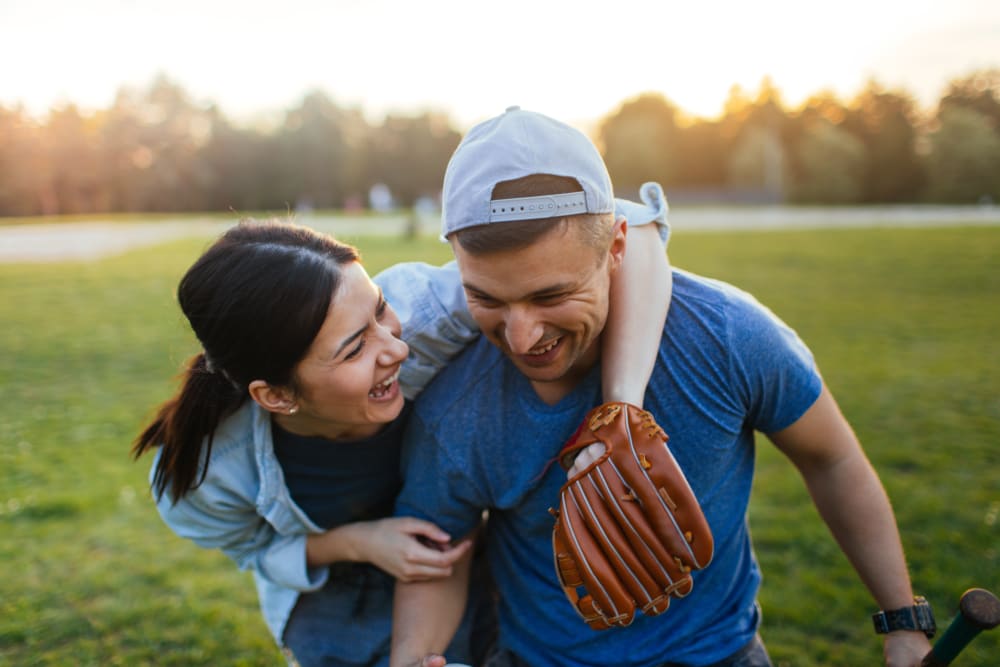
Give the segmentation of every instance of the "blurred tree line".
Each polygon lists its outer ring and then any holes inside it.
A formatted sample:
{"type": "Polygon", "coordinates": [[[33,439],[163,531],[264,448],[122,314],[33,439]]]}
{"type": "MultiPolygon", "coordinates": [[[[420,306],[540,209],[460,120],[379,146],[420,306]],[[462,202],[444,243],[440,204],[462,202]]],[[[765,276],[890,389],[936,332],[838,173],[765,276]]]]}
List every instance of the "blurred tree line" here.
{"type": "Polygon", "coordinates": [[[597,135],[618,193],[648,180],[660,180],[674,203],[685,199],[834,204],[860,204],[921,202],[968,203],[1000,201],[1000,70],[982,70],[952,81],[934,110],[923,113],[906,91],[888,90],[871,80],[854,99],[846,102],[827,92],[814,95],[793,112],[783,106],[778,89],[766,78],[754,97],[735,87],[730,91],[721,119],[688,119],[663,96],[648,93],[627,101],[602,121],[597,135]]]}
{"type": "MultiPolygon", "coordinates": [[[[462,136],[443,113],[386,116],[378,125],[368,122],[359,109],[342,108],[321,92],[310,93],[273,128],[237,127],[214,106],[196,104],[179,85],[160,75],[145,90],[121,89],[111,107],[85,116],[73,104],[52,110],[44,120],[37,121],[18,108],[0,108],[0,216],[108,212],[236,211],[365,207],[373,186],[387,187],[398,206],[411,206],[421,197],[437,197],[448,159],[462,136]]],[[[981,70],[950,82],[935,109],[923,113],[905,91],[887,90],[873,80],[851,101],[842,101],[832,93],[820,92],[792,111],[782,103],[779,90],[766,78],[754,96],[734,86],[719,119],[689,118],[663,95],[647,93],[626,101],[600,121],[594,138],[604,154],[618,193],[630,195],[647,179],[662,182],[672,201],[734,201],[838,204],[924,202],[961,203],[1000,201],[1000,70],[981,70]]]]}

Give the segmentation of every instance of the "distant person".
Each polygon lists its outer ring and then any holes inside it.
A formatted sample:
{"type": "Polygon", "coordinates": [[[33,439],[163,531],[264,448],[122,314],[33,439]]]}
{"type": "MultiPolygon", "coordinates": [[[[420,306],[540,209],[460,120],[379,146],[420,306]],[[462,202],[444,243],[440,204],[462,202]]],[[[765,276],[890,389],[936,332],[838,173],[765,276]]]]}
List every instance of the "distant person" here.
{"type": "MultiPolygon", "coordinates": [[[[825,384],[807,347],[789,327],[747,293],[722,282],[674,269],[673,298],[643,405],[669,434],[669,448],[687,477],[714,534],[714,561],[694,573],[694,589],[659,616],[638,615],[629,627],[592,631],[566,598],[553,566],[552,516],[567,474],[552,462],[584,416],[601,398],[600,350],[612,336],[605,324],[611,302],[611,280],[627,249],[625,230],[613,214],[613,189],[600,154],[583,134],[546,116],[513,108],[470,129],[450,160],[444,180],[442,233],[452,244],[471,312],[484,336],[451,362],[420,395],[409,423],[404,454],[405,483],[397,501],[397,514],[425,518],[455,537],[475,534],[484,509],[490,516],[486,546],[499,593],[499,641],[488,667],[574,667],[579,665],[756,667],[772,664],[758,633],[762,617],[756,596],[761,576],[751,544],[747,513],[754,468],[756,430],[765,434],[799,469],[819,511],[852,564],[882,610],[901,610],[888,618],[885,655],[888,666],[917,666],[929,648],[925,624],[904,622],[916,607],[893,513],[879,479],[825,384]],[[548,217],[534,205],[557,197],[568,201],[579,214],[548,217]]],[[[392,665],[439,665],[463,608],[468,555],[463,553],[448,577],[396,585],[392,665]]],[[[593,447],[579,455],[593,458],[593,447]]]]}
{"type": "MultiPolygon", "coordinates": [[[[456,269],[422,264],[399,264],[373,283],[362,268],[355,248],[291,224],[243,222],[228,231],[196,261],[180,281],[177,299],[204,350],[190,360],[178,394],[164,404],[133,445],[134,456],[156,449],[150,477],[159,512],[174,532],[204,547],[221,549],[243,569],[252,569],[264,618],[276,641],[304,667],[315,665],[386,665],[389,658],[393,580],[422,581],[446,576],[469,547],[425,520],[391,516],[400,481],[399,458],[402,433],[412,399],[435,372],[479,333],[467,312],[456,269]]],[[[634,341],[609,352],[609,394],[625,399],[641,397],[652,363],[653,345],[635,345],[634,340],[653,340],[666,314],[666,306],[635,313],[649,321],[624,337],[634,341]]],[[[484,579],[449,649],[456,659],[473,663],[493,639],[493,627],[484,579]]],[[[642,275],[670,270],[654,224],[632,231],[650,242],[629,264],[642,275]]],[[[650,207],[622,201],[619,206],[635,221],[665,223],[665,202],[660,198],[650,207]]],[[[669,301],[669,285],[656,280],[648,293],[669,301]]]]}
{"type": "Polygon", "coordinates": [[[371,209],[379,213],[383,213],[392,211],[395,205],[393,196],[388,186],[383,183],[377,183],[372,185],[369,191],[369,202],[371,209]]]}

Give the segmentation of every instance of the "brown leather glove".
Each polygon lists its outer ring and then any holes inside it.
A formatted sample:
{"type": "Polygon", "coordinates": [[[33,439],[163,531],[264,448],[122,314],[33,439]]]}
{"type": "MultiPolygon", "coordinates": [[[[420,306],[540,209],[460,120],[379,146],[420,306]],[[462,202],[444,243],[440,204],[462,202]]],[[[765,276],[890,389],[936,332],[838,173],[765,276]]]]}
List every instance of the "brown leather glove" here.
{"type": "Polygon", "coordinates": [[[556,518],[552,537],[556,572],[567,597],[591,628],[600,629],[631,624],[637,607],[650,616],[667,610],[671,596],[684,597],[693,590],[691,570],[707,567],[713,555],[713,538],[706,519],[684,475],[667,446],[668,437],[650,413],[626,402],[606,403],[590,411],[580,429],[560,453],[560,463],[568,471],[578,451],[595,443],[604,443],[606,453],[568,480],[561,490],[559,511],[550,510],[556,518]]]}

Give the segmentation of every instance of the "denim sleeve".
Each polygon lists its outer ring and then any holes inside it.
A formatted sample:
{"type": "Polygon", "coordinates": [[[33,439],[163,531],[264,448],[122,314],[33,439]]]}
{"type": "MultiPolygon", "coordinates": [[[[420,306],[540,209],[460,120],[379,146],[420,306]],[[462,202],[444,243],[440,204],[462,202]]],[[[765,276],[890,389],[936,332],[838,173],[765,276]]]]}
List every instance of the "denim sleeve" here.
{"type": "Polygon", "coordinates": [[[479,335],[479,328],[469,313],[456,262],[452,261],[440,267],[418,262],[400,263],[380,273],[372,280],[382,288],[386,299],[398,315],[402,325],[402,336],[410,348],[410,353],[401,370],[400,381],[404,395],[412,400],[443,367],[479,335]]]}
{"type": "Polygon", "coordinates": [[[615,216],[625,216],[628,226],[637,226],[652,223],[657,224],[660,237],[666,249],[668,244],[670,229],[667,217],[669,207],[666,197],[660,184],[653,182],[646,182],[640,187],[639,194],[641,203],[619,198],[615,198],[615,216]]]}
{"type": "Polygon", "coordinates": [[[314,591],[322,587],[328,578],[328,568],[307,568],[306,563],[306,534],[281,535],[258,514],[252,500],[244,497],[234,489],[228,489],[209,478],[174,504],[167,493],[157,500],[157,508],[166,524],[179,536],[191,540],[202,548],[219,549],[234,561],[242,569],[253,569],[266,579],[282,586],[301,591],[314,591]]]}

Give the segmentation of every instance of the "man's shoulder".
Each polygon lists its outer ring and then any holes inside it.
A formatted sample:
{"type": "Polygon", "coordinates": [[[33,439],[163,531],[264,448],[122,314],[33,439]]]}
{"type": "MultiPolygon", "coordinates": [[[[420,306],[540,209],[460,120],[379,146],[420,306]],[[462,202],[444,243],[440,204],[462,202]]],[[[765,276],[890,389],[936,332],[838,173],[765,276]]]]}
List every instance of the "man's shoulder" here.
{"type": "Polygon", "coordinates": [[[481,335],[476,341],[469,345],[438,374],[415,401],[414,411],[424,422],[437,422],[447,415],[471,409],[481,403],[493,403],[497,400],[491,393],[499,386],[504,370],[504,358],[501,352],[481,335]]]}
{"type": "Polygon", "coordinates": [[[761,316],[773,317],[772,313],[753,295],[747,291],[727,282],[678,269],[674,269],[673,293],[671,314],[668,318],[668,325],[672,316],[680,320],[680,311],[687,311],[700,320],[707,317],[717,319],[717,324],[729,326],[742,321],[749,321],[761,316]]]}
{"type": "Polygon", "coordinates": [[[722,280],[690,272],[682,269],[674,268],[673,273],[674,282],[673,289],[674,298],[696,301],[708,304],[716,304],[723,305],[734,301],[756,303],[756,299],[748,292],[732,284],[722,280]]]}

